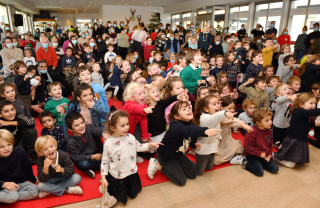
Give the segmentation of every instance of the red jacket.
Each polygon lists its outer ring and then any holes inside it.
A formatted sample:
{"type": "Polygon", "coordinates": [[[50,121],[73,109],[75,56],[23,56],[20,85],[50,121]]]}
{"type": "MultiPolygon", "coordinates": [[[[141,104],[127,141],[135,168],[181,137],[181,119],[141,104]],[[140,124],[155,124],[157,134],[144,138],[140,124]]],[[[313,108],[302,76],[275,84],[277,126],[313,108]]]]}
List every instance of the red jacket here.
{"type": "Polygon", "coordinates": [[[159,33],[153,32],[152,32],[150,36],[154,42],[155,39],[156,41],[156,38],[158,34],[159,33]]]}
{"type": "Polygon", "coordinates": [[[47,52],[41,46],[36,52],[37,63],[38,62],[41,60],[45,60],[46,61],[48,66],[50,66],[57,67],[58,63],[58,60],[57,55],[55,49],[49,46],[47,52]]]}
{"type": "Polygon", "coordinates": [[[252,127],[253,131],[252,132],[245,135],[243,147],[244,147],[243,155],[253,155],[259,157],[260,157],[262,152],[266,153],[267,156],[272,154],[272,149],[273,139],[272,134],[270,129],[261,130],[257,127],[256,126],[252,127]]]}
{"type": "Polygon", "coordinates": [[[155,51],[155,46],[151,45],[146,45],[144,48],[144,57],[146,62],[151,56],[151,50],[154,49],[155,51]]]}
{"type": "Polygon", "coordinates": [[[291,43],[291,36],[289,35],[281,35],[278,37],[278,41],[277,41],[279,44],[281,48],[283,46],[281,45],[288,44],[290,45],[291,43]]]}
{"type": "Polygon", "coordinates": [[[135,130],[138,123],[140,123],[141,135],[141,139],[146,139],[150,138],[151,134],[148,133],[148,126],[147,119],[147,115],[144,111],[143,113],[143,109],[149,107],[147,104],[142,105],[137,103],[134,101],[126,101],[123,108],[122,109],[123,111],[127,111],[129,114],[129,123],[130,127],[129,132],[130,134],[134,135],[135,130]]]}
{"type": "Polygon", "coordinates": [[[28,42],[32,45],[32,48],[35,48],[36,47],[35,43],[31,40],[27,41],[28,40],[24,40],[22,41],[21,42],[21,46],[23,46],[25,48],[26,47],[28,42]]]}

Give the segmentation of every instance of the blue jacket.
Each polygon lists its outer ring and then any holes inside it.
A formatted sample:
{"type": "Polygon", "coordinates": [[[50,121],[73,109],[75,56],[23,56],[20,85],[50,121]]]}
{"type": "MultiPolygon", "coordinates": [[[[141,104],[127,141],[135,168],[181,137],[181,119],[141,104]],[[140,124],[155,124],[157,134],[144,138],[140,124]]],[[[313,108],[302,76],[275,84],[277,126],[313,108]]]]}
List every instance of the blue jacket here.
{"type": "Polygon", "coordinates": [[[111,77],[110,81],[110,85],[113,86],[120,86],[122,85],[120,77],[121,73],[121,71],[117,65],[114,65],[113,74],[111,77]]]}
{"type": "MultiPolygon", "coordinates": [[[[106,119],[110,111],[108,107],[108,111],[104,109],[104,108],[101,102],[96,100],[94,100],[95,104],[94,105],[90,110],[90,113],[92,121],[94,127],[103,127],[103,124],[102,124],[106,119]]],[[[66,113],[65,114],[63,121],[63,126],[65,138],[67,141],[68,137],[68,129],[65,122],[65,119],[68,113],[72,111],[76,111],[80,113],[81,109],[80,105],[80,101],[77,106],[76,108],[74,103],[70,103],[70,104],[66,113]]]]}
{"type": "MultiPolygon", "coordinates": [[[[93,90],[94,95],[94,99],[100,101],[104,107],[107,112],[109,113],[110,111],[104,88],[100,85],[101,84],[91,82],[91,86],[93,90]]],[[[106,120],[104,119],[101,121],[103,122],[106,120]]]]}

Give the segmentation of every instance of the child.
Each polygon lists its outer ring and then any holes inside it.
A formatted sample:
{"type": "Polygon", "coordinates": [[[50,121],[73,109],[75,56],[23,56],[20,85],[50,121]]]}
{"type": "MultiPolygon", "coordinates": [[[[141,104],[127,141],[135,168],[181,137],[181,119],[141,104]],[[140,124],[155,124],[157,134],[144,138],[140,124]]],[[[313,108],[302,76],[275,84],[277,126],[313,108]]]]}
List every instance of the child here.
{"type": "Polygon", "coordinates": [[[83,53],[83,57],[82,57],[86,64],[87,63],[92,63],[96,61],[97,60],[98,60],[96,56],[93,52],[93,48],[90,45],[86,44],[84,46],[84,50],[85,52],[83,53]]]}
{"type": "Polygon", "coordinates": [[[309,117],[316,116],[320,115],[320,109],[316,109],[316,100],[314,96],[309,93],[303,93],[299,94],[293,105],[291,107],[289,113],[291,114],[291,118],[289,128],[287,132],[287,136],[284,138],[283,143],[281,148],[278,152],[274,153],[274,158],[280,163],[289,168],[294,168],[295,164],[303,165],[310,162],[309,156],[308,137],[309,129],[310,131],[309,117]]]}
{"type": "Polygon", "coordinates": [[[273,106],[274,102],[274,97],[275,99],[274,91],[277,86],[281,83],[281,78],[278,76],[272,76],[267,78],[267,83],[266,92],[268,93],[269,99],[269,109],[270,111],[274,111],[274,104],[273,106]]]}
{"type": "Polygon", "coordinates": [[[76,64],[76,60],[75,56],[72,55],[73,51],[71,47],[67,47],[65,51],[66,53],[62,60],[62,67],[64,70],[65,79],[69,81],[69,82],[73,82],[72,81],[74,77],[76,72],[75,68],[76,64]]]}
{"type": "MultiPolygon", "coordinates": [[[[103,124],[102,124],[104,120],[107,116],[109,111],[105,110],[101,102],[97,100],[94,99],[93,90],[91,86],[87,84],[83,83],[82,83],[77,86],[77,87],[73,96],[69,104],[69,106],[65,115],[73,111],[79,112],[85,119],[85,124],[92,125],[95,127],[103,127],[103,124]]],[[[94,138],[97,144],[98,148],[102,148],[103,145],[100,139],[101,138],[94,138]]],[[[63,125],[65,138],[68,138],[68,135],[67,128],[65,120],[63,125]]]]}
{"type": "Polygon", "coordinates": [[[173,71],[172,76],[176,76],[180,77],[180,74],[183,69],[187,66],[186,61],[186,54],[182,52],[181,52],[177,54],[176,57],[178,64],[179,65],[175,65],[169,69],[169,70],[164,73],[164,74],[167,78],[168,75],[167,74],[171,72],[172,71],[173,71]]]}
{"type": "Polygon", "coordinates": [[[320,56],[318,55],[314,55],[310,58],[309,63],[306,63],[305,71],[304,72],[301,76],[301,78],[300,76],[302,88],[301,91],[303,92],[307,92],[312,84],[317,83],[319,79],[318,75],[320,70],[320,56]]]}
{"type": "Polygon", "coordinates": [[[27,72],[26,65],[23,61],[19,61],[19,60],[14,63],[13,68],[17,75],[16,74],[15,81],[15,85],[16,83],[18,93],[17,94],[17,98],[21,99],[27,108],[30,113],[31,109],[31,100],[30,95],[31,91],[30,78],[27,72]]]}
{"type": "Polygon", "coordinates": [[[269,98],[268,93],[264,90],[266,90],[266,81],[265,77],[261,76],[257,76],[256,78],[251,78],[246,82],[243,84],[239,86],[239,91],[246,94],[248,98],[254,99],[256,101],[257,105],[258,108],[263,107],[267,109],[268,109],[269,105],[269,98]],[[249,87],[247,86],[254,82],[254,89],[253,87],[249,87]]]}
{"type": "MultiPolygon", "coordinates": [[[[188,47],[192,48],[190,49],[198,50],[198,40],[196,36],[192,36],[191,39],[192,40],[188,43],[188,47]]],[[[200,52],[199,52],[200,54],[202,53],[200,52]]]]}
{"type": "MultiPolygon", "coordinates": [[[[234,120],[228,119],[223,120],[225,121],[220,122],[222,132],[221,135],[222,141],[221,139],[221,143],[219,146],[218,151],[215,155],[214,162],[215,165],[219,165],[223,163],[228,161],[232,164],[237,164],[233,161],[230,161],[235,155],[241,154],[237,157],[238,158],[243,156],[239,156],[243,153],[243,149],[241,140],[234,140],[232,137],[231,129],[234,128],[238,128],[240,127],[246,129],[247,131],[251,131],[253,129],[246,124],[242,121],[236,118],[232,119],[234,120]]],[[[236,112],[235,111],[235,101],[230,97],[227,96],[220,99],[221,106],[221,110],[227,110],[232,113],[236,112]]],[[[237,161],[237,159],[234,160],[237,161]]]]}
{"type": "Polygon", "coordinates": [[[104,84],[104,81],[101,74],[100,73],[100,64],[96,62],[92,64],[92,71],[93,69],[92,76],[92,82],[95,83],[100,84],[103,88],[104,84]]]}
{"type": "Polygon", "coordinates": [[[295,57],[292,55],[288,55],[283,59],[284,67],[278,67],[278,69],[276,75],[281,77],[283,83],[286,83],[289,77],[293,76],[293,70],[294,70],[301,67],[301,65],[297,64],[295,64],[295,57]]]}
{"type": "Polygon", "coordinates": [[[0,111],[1,129],[5,129],[11,132],[15,138],[15,146],[18,146],[26,150],[29,155],[30,160],[34,165],[37,160],[37,156],[34,147],[35,142],[37,138],[36,130],[34,133],[33,129],[35,126],[35,119],[33,118],[24,116],[23,114],[17,113],[15,108],[12,102],[8,100],[0,101],[0,111]]]}
{"type": "Polygon", "coordinates": [[[194,49],[188,52],[186,58],[187,63],[186,63],[188,66],[184,68],[182,72],[180,72],[180,76],[184,85],[185,89],[186,87],[190,93],[194,93],[194,91],[196,87],[201,85],[202,84],[206,84],[206,81],[201,79],[200,74],[202,70],[200,65],[202,62],[201,54],[198,50],[194,49]]]}
{"type": "Polygon", "coordinates": [[[165,51],[163,57],[164,55],[164,59],[169,60],[170,58],[170,48],[166,47],[164,51],[165,51]]]}
{"type": "Polygon", "coordinates": [[[208,86],[208,87],[212,87],[216,88],[216,79],[213,75],[209,75],[208,78],[207,82],[208,86]]]}
{"type": "Polygon", "coordinates": [[[242,59],[242,62],[241,73],[246,74],[247,69],[250,64],[251,64],[252,56],[252,55],[255,50],[253,49],[249,49],[247,52],[245,57],[243,61],[242,59]]]}
{"type": "Polygon", "coordinates": [[[72,133],[68,136],[67,149],[68,153],[72,161],[76,167],[80,170],[85,172],[89,178],[94,178],[95,174],[94,170],[100,170],[101,161],[102,153],[102,149],[97,149],[96,143],[92,137],[99,137],[103,136],[106,141],[108,133],[104,131],[104,127],[95,127],[91,125],[86,125],[83,117],[79,112],[73,111],[66,115],[65,120],[66,125],[67,129],[72,133]]]}
{"type": "Polygon", "coordinates": [[[219,72],[217,79],[217,87],[219,87],[221,85],[228,85],[230,89],[230,91],[233,91],[233,87],[228,83],[228,77],[227,77],[228,75],[226,71],[223,71],[219,72]]]}
{"type": "Polygon", "coordinates": [[[317,102],[319,101],[320,93],[320,84],[318,83],[313,84],[310,88],[310,93],[311,93],[313,94],[317,101],[317,102]]]}
{"type": "Polygon", "coordinates": [[[231,51],[230,51],[228,52],[227,52],[224,64],[224,66],[228,75],[228,83],[234,88],[232,89],[237,88],[237,77],[241,77],[240,73],[240,69],[238,64],[238,60],[235,59],[235,53],[231,51]]]}
{"type": "Polygon", "coordinates": [[[295,52],[290,53],[291,49],[290,51],[290,45],[286,44],[285,44],[281,47],[280,51],[277,56],[278,62],[278,64],[277,73],[280,69],[282,72],[283,67],[285,66],[283,60],[286,56],[291,55],[295,54],[293,53],[295,52]]]}
{"type": "MultiPolygon", "coordinates": [[[[216,55],[211,55],[209,58],[210,71],[211,70],[213,70],[216,66],[216,55]]],[[[223,61],[222,62],[223,64],[223,61]]]]}
{"type": "Polygon", "coordinates": [[[152,38],[150,37],[149,36],[146,40],[147,44],[144,48],[144,58],[146,62],[151,56],[151,50],[155,50],[155,46],[153,45],[152,44],[152,38]]]}
{"type": "Polygon", "coordinates": [[[277,51],[277,45],[273,45],[273,43],[272,38],[267,38],[264,43],[265,48],[262,49],[263,57],[263,62],[264,60],[263,67],[264,67],[268,65],[271,65],[273,56],[273,53],[277,51]]]}
{"type": "Polygon", "coordinates": [[[254,51],[252,54],[252,58],[251,60],[252,62],[248,67],[246,71],[245,77],[243,81],[243,82],[247,82],[250,78],[254,78],[258,76],[260,72],[264,71],[263,70],[263,66],[262,68],[263,62],[262,52],[260,51],[254,51]]]}
{"type": "Polygon", "coordinates": [[[263,69],[263,73],[266,77],[267,79],[274,75],[274,67],[271,65],[266,65],[263,69]]]}
{"type": "Polygon", "coordinates": [[[201,85],[205,86],[208,86],[208,82],[212,79],[207,79],[209,78],[210,68],[209,64],[206,62],[202,62],[201,65],[201,70],[202,68],[200,75],[201,79],[205,80],[206,82],[207,83],[201,85]]]}
{"type": "Polygon", "coordinates": [[[0,203],[14,203],[18,201],[23,201],[30,200],[38,198],[39,194],[37,187],[34,183],[35,183],[39,180],[34,176],[31,163],[30,162],[27,154],[22,148],[18,147],[14,147],[15,143],[15,138],[9,131],[4,129],[0,129],[0,144],[1,148],[0,155],[0,161],[1,165],[0,172],[0,203]]]}
{"type": "MultiPolygon", "coordinates": [[[[153,57],[154,59],[152,63],[157,63],[158,65],[160,61],[162,57],[162,56],[160,51],[155,51],[153,57]]],[[[170,56],[169,57],[170,59],[170,56]]]]}
{"type": "Polygon", "coordinates": [[[289,78],[286,83],[287,83],[289,89],[291,89],[293,95],[294,94],[295,94],[299,92],[300,90],[301,85],[301,81],[299,77],[295,76],[293,76],[289,78]]]}
{"type": "Polygon", "coordinates": [[[190,146],[199,150],[201,148],[201,144],[198,143],[190,138],[199,137],[211,137],[216,136],[219,130],[196,126],[192,124],[193,115],[188,102],[182,101],[178,101],[172,108],[170,114],[170,126],[162,141],[163,146],[158,147],[157,154],[158,163],[156,168],[162,171],[160,172],[168,177],[172,182],[180,186],[182,186],[187,182],[187,178],[194,179],[197,174],[196,165],[190,160],[189,160],[185,154],[185,152],[190,146]]]}
{"type": "Polygon", "coordinates": [[[232,93],[231,90],[228,84],[221,84],[223,85],[219,85],[218,89],[220,94],[219,96],[222,97],[229,96],[233,99],[236,100],[239,96],[239,95],[236,89],[232,90],[234,91],[232,93]]]}
{"type": "Polygon", "coordinates": [[[113,43],[112,45],[111,43],[107,45],[108,52],[105,54],[104,59],[105,63],[109,61],[113,61],[116,56],[116,53],[113,52],[114,48],[113,43]]]}
{"type": "Polygon", "coordinates": [[[48,135],[54,137],[57,142],[57,147],[58,149],[66,152],[66,143],[64,136],[64,132],[62,126],[58,124],[56,124],[56,120],[53,113],[48,111],[44,111],[39,115],[39,119],[42,126],[44,127],[41,132],[41,136],[48,135]]]}
{"type": "Polygon", "coordinates": [[[62,96],[61,84],[58,82],[51,82],[47,87],[48,93],[51,97],[52,95],[52,99],[47,102],[44,108],[44,111],[48,111],[52,113],[53,113],[54,117],[55,118],[58,125],[63,126],[63,122],[67,109],[68,109],[69,99],[66,98],[62,96]]]}
{"type": "MultiPolygon", "coordinates": [[[[211,95],[204,98],[198,102],[197,108],[195,109],[194,120],[195,125],[198,125],[202,127],[206,127],[212,129],[221,129],[220,124],[225,118],[232,119],[235,114],[225,110],[220,112],[220,107],[219,98],[211,95]]],[[[199,137],[198,142],[202,148],[196,150],[196,165],[197,175],[202,175],[205,170],[211,170],[214,165],[214,157],[216,152],[218,152],[218,148],[221,141],[222,140],[220,132],[216,132],[216,135],[212,137],[199,137]]]]}
{"type": "Polygon", "coordinates": [[[154,59],[153,57],[154,53],[156,50],[154,49],[152,49],[150,53],[149,63],[152,63],[154,59]]]}
{"type": "Polygon", "coordinates": [[[74,166],[68,154],[63,151],[57,149],[57,142],[54,137],[49,135],[45,135],[38,138],[35,145],[36,152],[40,156],[37,163],[38,174],[37,176],[39,181],[38,187],[39,191],[39,198],[43,198],[51,194],[58,196],[62,196],[64,193],[81,195],[83,194],[82,190],[78,185],[81,180],[81,176],[75,173],[74,166]]]}
{"type": "Polygon", "coordinates": [[[217,65],[216,66],[210,73],[212,75],[216,77],[217,78],[219,73],[222,71],[226,71],[226,69],[223,65],[223,57],[222,55],[218,55],[215,57],[217,65]]]}
{"type": "Polygon", "coordinates": [[[203,86],[200,86],[196,88],[195,91],[194,96],[196,100],[196,101],[200,101],[201,100],[208,95],[209,95],[209,91],[207,87],[203,86]]]}
{"type": "Polygon", "coordinates": [[[242,164],[242,168],[252,173],[257,176],[263,176],[264,172],[263,169],[264,169],[272,173],[277,173],[279,169],[278,165],[272,158],[272,135],[270,129],[272,125],[272,113],[266,109],[260,108],[255,111],[252,117],[253,122],[257,125],[253,127],[252,132],[245,135],[244,144],[244,154],[246,158],[242,164]]]}
{"type": "Polygon", "coordinates": [[[209,95],[213,95],[217,97],[219,97],[219,90],[218,92],[217,88],[213,87],[209,87],[208,89],[209,93],[209,95]]]}
{"type": "MultiPolygon", "coordinates": [[[[99,84],[95,83],[92,82],[91,79],[92,76],[90,68],[87,66],[80,66],[77,71],[78,79],[83,83],[89,84],[92,87],[93,91],[94,99],[95,99],[101,102],[105,109],[108,113],[110,112],[107,99],[106,97],[104,88],[99,84]]],[[[105,120],[103,117],[102,122],[106,121],[105,120]]]]}
{"type": "Polygon", "coordinates": [[[287,135],[288,130],[290,123],[291,116],[289,113],[289,111],[293,103],[296,99],[297,98],[297,94],[292,95],[290,90],[287,85],[287,84],[282,83],[276,87],[274,91],[274,93],[277,97],[273,105],[273,107],[275,111],[273,122],[274,125],[273,130],[273,141],[276,148],[280,149],[283,142],[283,140],[287,135]]]}
{"type": "Polygon", "coordinates": [[[31,65],[35,65],[33,66],[37,65],[37,63],[34,57],[32,57],[32,53],[30,49],[25,49],[24,52],[25,58],[24,56],[23,61],[26,65],[26,67],[30,66],[31,65]]]}
{"type": "Polygon", "coordinates": [[[101,186],[104,188],[108,187],[109,194],[115,197],[119,201],[126,205],[127,201],[127,197],[135,198],[142,189],[140,178],[137,171],[136,158],[136,153],[146,151],[151,148],[158,148],[161,143],[156,142],[154,143],[148,143],[140,144],[132,134],[128,133],[129,128],[129,114],[124,111],[116,111],[111,113],[107,120],[107,130],[112,134],[104,144],[103,154],[101,162],[101,186]]]}
{"type": "Polygon", "coordinates": [[[228,52],[228,48],[231,41],[232,41],[230,35],[226,35],[224,38],[224,41],[222,45],[224,54],[226,54],[228,52]]]}
{"type": "Polygon", "coordinates": [[[150,84],[151,82],[151,76],[155,74],[160,74],[160,71],[159,64],[155,63],[150,63],[152,64],[149,64],[147,68],[148,74],[150,76],[147,80],[147,83],[150,84]]]}
{"type": "MultiPolygon", "coordinates": [[[[253,127],[252,117],[257,107],[255,100],[251,99],[245,99],[243,102],[242,107],[244,111],[238,117],[238,119],[242,121],[246,124],[251,127],[253,127]]],[[[240,129],[241,133],[244,135],[246,135],[247,131],[245,129],[241,128],[240,129]]]]}

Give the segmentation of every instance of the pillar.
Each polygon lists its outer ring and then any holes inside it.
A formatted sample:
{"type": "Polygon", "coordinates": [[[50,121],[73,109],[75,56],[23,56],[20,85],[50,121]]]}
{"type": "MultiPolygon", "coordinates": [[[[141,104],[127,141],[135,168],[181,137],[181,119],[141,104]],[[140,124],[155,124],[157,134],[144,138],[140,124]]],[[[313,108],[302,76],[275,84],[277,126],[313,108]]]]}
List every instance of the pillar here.
{"type": "Polygon", "coordinates": [[[212,13],[211,22],[211,26],[213,26],[214,28],[215,14],[215,6],[212,6],[212,13]]]}
{"type": "Polygon", "coordinates": [[[255,26],[252,24],[254,24],[255,12],[255,4],[256,6],[255,2],[251,2],[249,5],[248,17],[247,26],[246,30],[248,34],[249,35],[251,31],[255,26]]]}
{"type": "Polygon", "coordinates": [[[230,10],[229,6],[226,6],[225,9],[225,16],[224,23],[224,27],[228,27],[229,25],[229,16],[230,10]]]}
{"type": "Polygon", "coordinates": [[[290,10],[290,6],[291,2],[290,0],[283,0],[283,5],[281,13],[281,19],[278,31],[278,36],[283,30],[283,29],[287,27],[289,14],[290,10]]]}

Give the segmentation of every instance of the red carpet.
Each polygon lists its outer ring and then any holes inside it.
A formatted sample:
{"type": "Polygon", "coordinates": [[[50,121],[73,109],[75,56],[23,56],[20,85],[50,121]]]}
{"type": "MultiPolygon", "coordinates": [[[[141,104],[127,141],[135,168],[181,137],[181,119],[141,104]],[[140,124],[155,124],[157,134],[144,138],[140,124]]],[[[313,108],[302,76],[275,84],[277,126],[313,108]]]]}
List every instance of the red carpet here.
{"type": "MultiPolygon", "coordinates": [[[[5,204],[0,207],[7,208],[41,208],[50,207],[68,204],[98,198],[102,196],[98,190],[100,184],[99,179],[100,179],[100,175],[99,171],[96,171],[96,178],[92,179],[88,178],[83,172],[75,168],[77,174],[79,174],[82,178],[82,179],[79,185],[82,189],[84,194],[82,195],[70,195],[66,194],[61,197],[50,195],[42,199],[38,199],[10,204],[5,204]]],[[[147,174],[147,171],[149,160],[145,160],[142,164],[137,164],[138,168],[138,172],[141,179],[142,185],[143,187],[155,184],[164,182],[169,181],[167,177],[162,174],[158,170],[154,178],[154,180],[150,180],[147,174]]],[[[110,106],[114,105],[118,109],[122,109],[122,102],[118,101],[116,102],[110,99],[109,104],[110,106]]],[[[40,136],[41,129],[43,128],[40,123],[38,118],[36,122],[36,127],[38,131],[38,135],[40,136]]],[[[244,137],[240,134],[233,134],[234,139],[243,141],[244,137]]],[[[218,166],[214,166],[213,170],[229,166],[231,165],[229,163],[225,163],[218,166]]],[[[195,157],[191,155],[187,155],[191,160],[195,162],[195,157]]],[[[37,174],[37,168],[34,164],[33,168],[35,176],[37,174]]]]}

